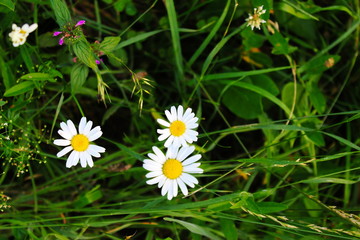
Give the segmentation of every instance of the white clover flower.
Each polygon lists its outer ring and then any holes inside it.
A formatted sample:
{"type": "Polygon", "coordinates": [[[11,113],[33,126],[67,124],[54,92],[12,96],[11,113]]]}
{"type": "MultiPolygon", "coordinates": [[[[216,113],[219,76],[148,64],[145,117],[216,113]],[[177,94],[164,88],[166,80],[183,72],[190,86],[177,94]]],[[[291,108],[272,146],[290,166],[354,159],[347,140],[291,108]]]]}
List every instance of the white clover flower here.
{"type": "Polygon", "coordinates": [[[23,45],[26,41],[27,37],[29,34],[37,29],[38,25],[39,24],[35,23],[29,26],[29,24],[24,24],[21,28],[19,27],[15,24],[12,25],[12,29],[13,31],[9,33],[9,37],[10,37],[14,47],[18,47],[19,45],[23,45]]]}
{"type": "Polygon", "coordinates": [[[167,150],[166,155],[158,148],[154,146],[152,149],[154,153],[149,153],[148,156],[151,159],[145,159],[143,163],[143,167],[150,172],[146,174],[146,178],[153,178],[145,182],[150,185],[157,184],[161,191],[162,196],[167,195],[168,200],[170,200],[178,195],[178,185],[185,196],[189,193],[186,184],[193,189],[198,182],[198,181],[195,177],[189,174],[196,173],[203,173],[203,169],[199,168],[200,163],[196,162],[201,158],[201,154],[197,154],[188,158],[187,157],[195,150],[195,146],[184,146],[180,148],[172,146],[167,150]]]}
{"type": "Polygon", "coordinates": [[[255,27],[259,29],[260,29],[260,27],[261,23],[265,23],[267,22],[259,17],[267,11],[264,8],[263,10],[263,6],[261,6],[257,8],[254,8],[254,13],[253,15],[249,14],[249,17],[246,19],[247,23],[248,21],[247,26],[251,26],[252,31],[254,28],[255,27]]]}
{"type": "Polygon", "coordinates": [[[182,145],[183,146],[187,146],[187,143],[191,143],[197,141],[198,132],[192,129],[198,128],[198,122],[197,124],[198,119],[192,111],[192,109],[188,107],[184,114],[183,106],[179,105],[177,111],[174,105],[171,108],[171,112],[167,110],[165,112],[167,118],[169,122],[162,119],[157,119],[157,122],[168,128],[162,129],[158,129],[157,131],[160,135],[158,138],[159,141],[162,141],[166,139],[164,146],[168,148],[171,145],[178,146],[182,145]]]}
{"type": "Polygon", "coordinates": [[[61,129],[57,132],[65,139],[58,139],[54,140],[54,144],[60,146],[66,146],[64,149],[57,153],[57,157],[61,157],[68,153],[68,152],[72,151],[68,158],[66,163],[66,167],[69,168],[72,166],[76,166],[80,160],[81,165],[84,169],[88,165],[92,168],[94,164],[91,156],[98,158],[100,157],[100,153],[105,153],[105,148],[92,144],[90,143],[98,138],[103,134],[99,125],[91,130],[93,122],[89,121],[87,122],[85,117],[82,117],[79,124],[79,134],[77,131],[72,121],[68,119],[67,123],[63,122],[60,123],[61,129]]]}

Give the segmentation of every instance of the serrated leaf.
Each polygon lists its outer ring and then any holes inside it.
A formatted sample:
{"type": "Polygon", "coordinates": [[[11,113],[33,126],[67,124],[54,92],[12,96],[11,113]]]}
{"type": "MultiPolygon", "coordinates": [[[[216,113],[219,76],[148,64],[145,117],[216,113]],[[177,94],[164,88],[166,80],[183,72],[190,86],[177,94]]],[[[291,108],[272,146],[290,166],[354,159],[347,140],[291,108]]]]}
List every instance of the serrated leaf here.
{"type": "Polygon", "coordinates": [[[34,89],[35,87],[34,83],[31,81],[25,81],[23,82],[22,82],[13,86],[7,90],[4,94],[5,97],[11,97],[19,95],[25,93],[34,89]]]}
{"type": "Polygon", "coordinates": [[[53,11],[55,14],[56,21],[61,28],[69,22],[71,22],[71,17],[70,13],[66,4],[63,0],[50,0],[51,8],[52,6],[53,11]]]}
{"type": "Polygon", "coordinates": [[[12,11],[14,11],[15,7],[14,3],[10,0],[1,0],[0,3],[0,5],[2,5],[12,11]]]}
{"type": "Polygon", "coordinates": [[[100,50],[106,53],[111,52],[116,48],[120,41],[120,37],[105,37],[103,41],[101,42],[100,46],[100,50]]]}
{"type": "Polygon", "coordinates": [[[72,93],[75,93],[82,87],[86,80],[89,72],[89,68],[85,65],[81,63],[77,63],[72,67],[70,75],[71,89],[72,93]]]}
{"type": "Polygon", "coordinates": [[[89,67],[93,69],[96,69],[97,66],[96,66],[94,54],[90,46],[87,42],[80,40],[81,41],[77,41],[73,46],[73,49],[75,54],[78,58],[81,61],[89,67]]]}

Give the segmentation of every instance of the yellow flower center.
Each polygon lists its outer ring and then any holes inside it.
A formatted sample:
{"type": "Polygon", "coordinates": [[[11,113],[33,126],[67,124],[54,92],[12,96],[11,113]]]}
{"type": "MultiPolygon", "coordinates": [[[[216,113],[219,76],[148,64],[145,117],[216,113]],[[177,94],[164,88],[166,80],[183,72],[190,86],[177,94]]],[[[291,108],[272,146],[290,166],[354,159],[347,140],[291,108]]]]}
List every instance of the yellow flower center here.
{"type": "Polygon", "coordinates": [[[170,131],[173,136],[178,136],[176,137],[183,135],[186,129],[186,126],[184,122],[177,120],[173,122],[172,122],[170,126],[170,131]]]}
{"type": "Polygon", "coordinates": [[[167,178],[172,179],[177,179],[182,173],[183,167],[180,161],[179,161],[175,159],[168,159],[164,164],[162,169],[163,173],[167,178]]]}
{"type": "Polygon", "coordinates": [[[26,34],[26,31],[25,31],[21,29],[20,32],[22,34],[26,34]]]}
{"type": "Polygon", "coordinates": [[[78,134],[74,136],[71,141],[71,145],[75,151],[81,152],[87,150],[89,145],[89,139],[84,135],[82,134],[78,134]]]}

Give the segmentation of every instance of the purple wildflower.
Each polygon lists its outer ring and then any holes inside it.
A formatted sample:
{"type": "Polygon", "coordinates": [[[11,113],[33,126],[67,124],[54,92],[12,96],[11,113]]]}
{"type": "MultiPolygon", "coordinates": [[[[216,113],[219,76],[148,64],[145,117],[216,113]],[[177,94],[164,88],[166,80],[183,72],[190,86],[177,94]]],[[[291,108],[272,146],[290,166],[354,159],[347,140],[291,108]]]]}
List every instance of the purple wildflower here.
{"type": "Polygon", "coordinates": [[[80,26],[84,24],[85,24],[86,21],[85,20],[82,20],[78,21],[76,25],[75,26],[75,27],[80,26]]]}
{"type": "Polygon", "coordinates": [[[59,31],[57,31],[53,33],[53,36],[57,36],[63,33],[59,31]]]}
{"type": "Polygon", "coordinates": [[[61,39],[60,37],[59,44],[59,45],[63,45],[64,41],[64,37],[62,37],[61,39]]]}

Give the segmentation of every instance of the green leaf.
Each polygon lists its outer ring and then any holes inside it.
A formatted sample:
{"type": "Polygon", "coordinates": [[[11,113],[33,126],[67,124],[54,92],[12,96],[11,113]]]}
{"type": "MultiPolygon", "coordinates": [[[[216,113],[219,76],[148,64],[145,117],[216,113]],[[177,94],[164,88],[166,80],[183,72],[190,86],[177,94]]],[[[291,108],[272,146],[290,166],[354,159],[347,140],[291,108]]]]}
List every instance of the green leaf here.
{"type": "Polygon", "coordinates": [[[139,34],[134,37],[128,39],[119,43],[117,47],[115,49],[123,48],[123,47],[139,42],[144,40],[159,33],[165,31],[163,30],[155,30],[155,31],[143,33],[139,34]]]}
{"type": "Polygon", "coordinates": [[[222,240],[211,232],[207,229],[201,226],[195,224],[180,220],[172,218],[165,217],[164,220],[166,221],[175,222],[181,225],[193,233],[201,235],[213,240],[222,240]]]}
{"type": "Polygon", "coordinates": [[[12,11],[14,11],[15,7],[14,3],[10,0],[1,0],[0,3],[0,5],[2,5],[12,11]]]}
{"type": "Polygon", "coordinates": [[[314,58],[307,62],[302,66],[298,69],[299,74],[300,73],[313,74],[319,74],[327,70],[332,67],[340,60],[340,56],[338,55],[329,55],[327,54],[316,58],[314,58]]]}
{"type": "Polygon", "coordinates": [[[99,184],[92,189],[79,197],[74,203],[75,208],[81,208],[94,202],[95,201],[96,201],[103,197],[103,195],[101,191],[99,190],[100,186],[99,184]]]}
{"type": "Polygon", "coordinates": [[[7,101],[0,100],[0,107],[4,106],[7,102],[7,101]]]}
{"type": "Polygon", "coordinates": [[[89,68],[85,65],[81,63],[77,63],[72,67],[70,75],[71,89],[72,93],[75,93],[82,87],[86,80],[89,72],[89,68]]]}
{"type": "MultiPolygon", "coordinates": [[[[321,147],[325,146],[325,141],[321,132],[317,131],[305,131],[306,136],[315,144],[319,147],[321,147]]],[[[314,118],[316,119],[310,119],[302,123],[301,125],[308,128],[316,129],[316,122],[313,122],[318,120],[319,119],[314,118]]]]}
{"type": "Polygon", "coordinates": [[[89,67],[93,69],[95,69],[97,68],[95,60],[95,57],[89,44],[85,41],[81,40],[82,41],[78,41],[73,45],[73,49],[75,54],[78,58],[81,61],[89,67]]]}
{"type": "Polygon", "coordinates": [[[55,14],[56,21],[60,27],[62,27],[68,23],[71,22],[71,17],[70,13],[66,4],[63,0],[50,0],[51,8],[52,6],[53,11],[55,14]]]}
{"type": "Polygon", "coordinates": [[[34,89],[35,87],[34,83],[31,81],[25,81],[23,82],[22,82],[13,86],[7,90],[4,94],[5,97],[11,97],[19,95],[25,93],[34,89]]]}
{"type": "Polygon", "coordinates": [[[319,19],[308,12],[304,9],[303,9],[301,5],[296,5],[288,1],[285,0],[281,2],[276,4],[275,3],[275,8],[281,10],[290,14],[297,17],[297,18],[306,19],[319,20],[319,19]]]}
{"type": "Polygon", "coordinates": [[[306,86],[307,92],[312,103],[315,109],[320,113],[324,113],[326,109],[326,100],[324,95],[320,90],[317,85],[317,82],[315,82],[311,81],[313,82],[308,82],[306,86]]]}
{"type": "Polygon", "coordinates": [[[114,50],[119,43],[120,41],[120,37],[105,37],[103,41],[100,44],[100,50],[106,53],[111,52],[114,50]]]}
{"type": "Polygon", "coordinates": [[[274,82],[269,76],[261,74],[262,75],[258,75],[252,76],[250,77],[253,84],[266,90],[275,96],[279,94],[280,91],[279,90],[277,86],[274,82]]]}
{"type": "MultiPolygon", "coordinates": [[[[299,84],[298,85],[297,83],[296,88],[295,110],[295,111],[297,115],[303,115],[303,114],[307,108],[306,96],[304,88],[299,84]]],[[[294,86],[295,86],[293,82],[288,82],[283,88],[281,92],[281,99],[284,104],[289,108],[291,108],[293,104],[295,92],[294,86]]]]}
{"type": "Polygon", "coordinates": [[[28,73],[30,74],[26,74],[20,77],[20,79],[26,80],[39,81],[46,81],[55,82],[55,80],[50,74],[46,73],[28,73]]]}
{"type": "Polygon", "coordinates": [[[328,183],[345,184],[354,184],[358,182],[359,181],[354,181],[346,179],[335,178],[331,178],[319,177],[317,178],[313,178],[301,181],[303,183],[328,183]]]}
{"type": "Polygon", "coordinates": [[[6,89],[8,89],[12,86],[14,85],[15,81],[14,82],[14,77],[12,73],[13,72],[9,70],[12,68],[9,68],[4,59],[0,56],[0,67],[1,75],[3,79],[3,84],[4,84],[6,89]]]}
{"type": "Polygon", "coordinates": [[[261,213],[264,214],[268,214],[283,211],[288,209],[288,206],[286,204],[274,202],[257,202],[257,205],[260,210],[261,213]]]}
{"type": "Polygon", "coordinates": [[[261,97],[257,94],[248,90],[243,89],[233,86],[231,86],[223,95],[222,101],[225,106],[238,117],[246,119],[252,119],[257,118],[257,116],[261,114],[263,110],[261,101],[261,97]]]}
{"type": "Polygon", "coordinates": [[[233,220],[222,218],[220,218],[220,223],[221,229],[225,236],[226,240],[237,240],[238,238],[238,234],[237,229],[233,220]]]}
{"type": "Polygon", "coordinates": [[[274,47],[272,51],[273,54],[278,55],[284,55],[289,54],[295,51],[298,48],[289,45],[287,40],[278,32],[273,33],[275,34],[269,36],[269,40],[273,46],[274,47]]]}

